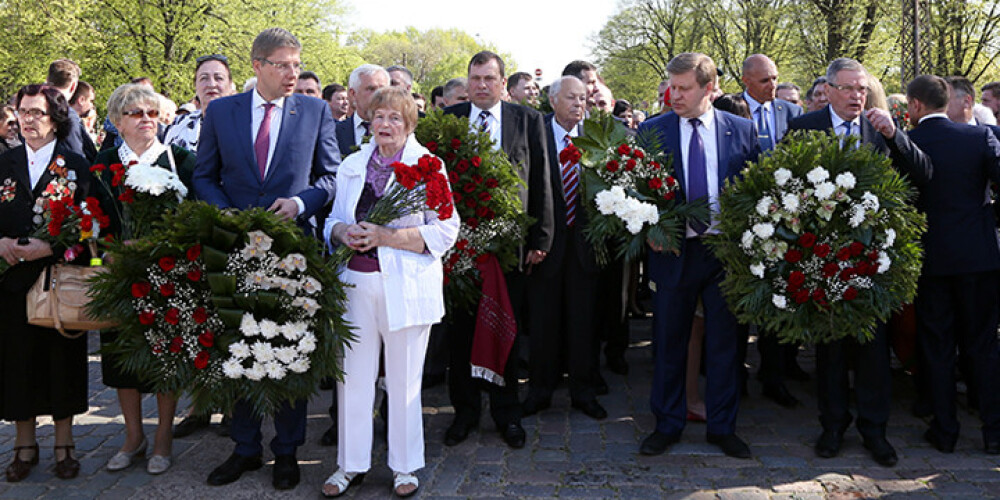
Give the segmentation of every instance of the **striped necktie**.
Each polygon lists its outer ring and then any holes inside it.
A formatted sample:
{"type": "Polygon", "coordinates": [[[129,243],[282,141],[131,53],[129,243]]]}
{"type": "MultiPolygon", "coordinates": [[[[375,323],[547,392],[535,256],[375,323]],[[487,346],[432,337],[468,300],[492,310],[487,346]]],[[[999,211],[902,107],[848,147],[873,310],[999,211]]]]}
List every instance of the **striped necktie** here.
{"type": "MultiPolygon", "coordinates": [[[[561,174],[566,210],[566,222],[567,226],[573,226],[576,216],[579,182],[579,170],[576,163],[567,161],[562,164],[561,174]]],[[[564,138],[563,150],[572,145],[571,137],[567,134],[564,138]]]]}

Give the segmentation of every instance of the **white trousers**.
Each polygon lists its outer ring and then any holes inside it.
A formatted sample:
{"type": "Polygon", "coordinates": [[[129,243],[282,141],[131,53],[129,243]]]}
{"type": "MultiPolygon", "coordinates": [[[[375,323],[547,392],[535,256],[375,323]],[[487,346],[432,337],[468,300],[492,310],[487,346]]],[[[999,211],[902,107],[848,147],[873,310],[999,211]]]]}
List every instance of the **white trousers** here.
{"type": "Polygon", "coordinates": [[[347,472],[366,472],[370,469],[373,440],[373,409],[380,354],[384,344],[386,396],[388,400],[388,465],[394,472],[411,473],[425,466],[421,393],[422,373],[431,325],[422,325],[389,331],[382,280],[379,273],[362,273],[345,269],[341,276],[343,282],[355,286],[347,289],[347,310],[344,319],[355,327],[356,340],[348,345],[342,360],[343,381],[338,383],[338,465],[347,472]]]}

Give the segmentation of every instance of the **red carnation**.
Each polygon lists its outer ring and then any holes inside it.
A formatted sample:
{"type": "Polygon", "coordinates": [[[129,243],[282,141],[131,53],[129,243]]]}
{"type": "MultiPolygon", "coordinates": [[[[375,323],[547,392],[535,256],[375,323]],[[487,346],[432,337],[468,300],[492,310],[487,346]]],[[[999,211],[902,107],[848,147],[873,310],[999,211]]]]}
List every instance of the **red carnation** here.
{"type": "Polygon", "coordinates": [[[482,176],[478,174],[473,174],[471,177],[472,181],[476,183],[477,185],[482,184],[483,180],[482,176]]]}
{"type": "Polygon", "coordinates": [[[205,347],[212,347],[214,344],[214,333],[210,331],[206,331],[200,335],[199,334],[198,340],[201,345],[205,347]]]}
{"type": "Polygon", "coordinates": [[[835,276],[839,271],[839,267],[837,263],[833,262],[828,262],[823,266],[822,270],[822,274],[825,278],[829,278],[835,276]]]}
{"type": "Polygon", "coordinates": [[[637,163],[635,159],[628,159],[630,160],[626,161],[625,168],[626,171],[633,171],[637,163]]]}
{"type": "Polygon", "coordinates": [[[851,279],[857,272],[854,268],[844,268],[840,273],[840,281],[847,281],[851,279]]]}
{"type": "Polygon", "coordinates": [[[134,189],[128,188],[117,198],[121,201],[126,204],[130,204],[134,202],[134,189]]]}
{"type": "Polygon", "coordinates": [[[808,289],[800,289],[793,294],[793,298],[796,304],[802,304],[808,301],[810,295],[808,289]]]}
{"type": "Polygon", "coordinates": [[[469,217],[465,222],[470,229],[474,229],[478,226],[479,222],[477,218],[473,217],[469,217]]]}
{"type": "Polygon", "coordinates": [[[476,215],[477,217],[485,219],[488,213],[488,211],[487,213],[488,208],[484,206],[480,206],[476,208],[476,215]]]}
{"type": "Polygon", "coordinates": [[[639,159],[643,159],[645,155],[644,156],[644,152],[640,149],[634,149],[632,153],[633,157],[639,159]]]}
{"type": "Polygon", "coordinates": [[[194,268],[189,270],[187,274],[188,279],[193,282],[197,282],[201,280],[202,276],[202,271],[198,268],[194,268]]]}
{"type": "Polygon", "coordinates": [[[194,365],[197,369],[202,370],[206,368],[208,364],[210,357],[209,353],[206,351],[199,352],[194,361],[194,365]]]}
{"type": "Polygon", "coordinates": [[[632,151],[630,147],[626,144],[621,144],[617,149],[618,154],[623,155],[629,155],[632,151]]]}
{"type": "Polygon", "coordinates": [[[649,188],[655,190],[661,189],[663,187],[663,183],[662,179],[655,177],[651,179],[649,179],[648,184],[649,188]]]}
{"type": "Polygon", "coordinates": [[[446,153],[445,154],[445,160],[449,162],[450,162],[454,161],[457,157],[457,155],[453,152],[448,152],[446,153]]]}
{"type": "Polygon", "coordinates": [[[476,190],[476,186],[473,182],[468,182],[463,185],[463,190],[467,193],[471,193],[475,191],[476,190]]]}
{"type": "Polygon", "coordinates": [[[467,248],[469,244],[468,240],[466,239],[461,239],[455,243],[455,248],[458,250],[463,250],[467,248]]]}
{"type": "Polygon", "coordinates": [[[202,249],[201,245],[197,244],[189,248],[186,252],[186,259],[193,262],[193,261],[197,260],[201,253],[202,249]]]}
{"type": "Polygon", "coordinates": [[[468,208],[473,209],[477,206],[477,202],[475,198],[470,197],[470,198],[465,199],[464,203],[468,208]]]}
{"type": "Polygon", "coordinates": [[[494,189],[494,188],[498,187],[498,180],[494,178],[487,178],[485,182],[486,187],[490,189],[494,189]]]}
{"type": "Polygon", "coordinates": [[[450,145],[452,149],[456,150],[460,147],[462,143],[460,139],[456,138],[454,138],[450,141],[450,145]]]}
{"type": "Polygon", "coordinates": [[[671,188],[675,186],[676,184],[676,179],[672,176],[668,176],[665,182],[667,186],[671,188]]]}
{"type": "Polygon", "coordinates": [[[419,172],[414,168],[406,165],[400,162],[397,162],[392,165],[394,170],[394,174],[397,181],[407,189],[413,189],[420,178],[419,172]]]}
{"type": "Polygon", "coordinates": [[[460,178],[458,173],[454,171],[450,171],[448,175],[449,181],[452,183],[457,183],[459,179],[460,178]]]}
{"type": "Polygon", "coordinates": [[[789,286],[792,290],[796,290],[800,288],[805,283],[806,277],[804,273],[800,271],[793,271],[789,276],[788,280],[789,282],[789,286]]]}
{"type": "Polygon", "coordinates": [[[93,173],[99,173],[103,172],[106,168],[107,167],[103,164],[96,164],[90,167],[90,171],[93,173]]]}
{"type": "Polygon", "coordinates": [[[179,310],[176,308],[170,308],[164,316],[164,320],[168,323],[172,325],[177,325],[179,322],[179,310]]]}
{"type": "Polygon", "coordinates": [[[464,173],[467,172],[470,167],[470,165],[468,161],[463,159],[458,161],[455,167],[455,170],[460,173],[464,173]]]}
{"type": "Polygon", "coordinates": [[[175,258],[167,256],[159,259],[158,264],[161,269],[165,272],[168,272],[175,268],[176,263],[175,258]]]}
{"type": "Polygon", "coordinates": [[[172,282],[168,282],[163,284],[159,288],[159,292],[162,296],[167,297],[172,297],[175,293],[175,286],[172,282]]]}
{"type": "Polygon", "coordinates": [[[651,161],[650,164],[650,168],[653,170],[658,170],[661,168],[661,164],[660,163],[655,161],[651,161]]]}
{"type": "Polygon", "coordinates": [[[171,344],[169,348],[170,352],[175,353],[179,353],[183,345],[183,339],[178,336],[172,339],[171,344]]]}
{"type": "Polygon", "coordinates": [[[481,167],[482,159],[478,156],[473,156],[470,161],[473,166],[477,168],[481,167]]]}
{"type": "Polygon", "coordinates": [[[463,198],[463,195],[460,193],[455,192],[457,193],[453,193],[453,197],[454,201],[456,204],[461,202],[463,198]]]}
{"type": "Polygon", "coordinates": [[[817,288],[812,292],[811,296],[814,301],[819,302],[825,302],[825,297],[826,297],[824,289],[817,288]]]}
{"type": "Polygon", "coordinates": [[[802,258],[802,251],[795,249],[789,249],[784,256],[785,260],[790,263],[795,263],[799,262],[802,258]]]}
{"type": "Polygon", "coordinates": [[[155,321],[155,313],[151,311],[144,311],[139,314],[139,320],[141,325],[147,326],[152,325],[155,321]]]}
{"type": "Polygon", "coordinates": [[[675,197],[675,193],[672,191],[665,193],[663,196],[664,199],[669,200],[673,200],[675,197]]]}
{"type": "Polygon", "coordinates": [[[873,261],[877,261],[879,257],[879,254],[877,250],[871,250],[873,251],[869,252],[867,256],[869,260],[873,261]]]}
{"type": "Polygon", "coordinates": [[[484,192],[480,192],[478,196],[481,201],[486,202],[491,201],[492,197],[490,193],[486,191],[482,191],[484,192]]]}
{"type": "Polygon", "coordinates": [[[611,172],[617,172],[619,168],[619,163],[615,160],[609,160],[606,164],[606,169],[611,172]]]}
{"type": "Polygon", "coordinates": [[[819,244],[814,246],[813,253],[817,256],[821,258],[825,258],[830,253],[831,249],[830,245],[826,244],[819,244]]]}
{"type": "Polygon", "coordinates": [[[843,294],[843,299],[849,301],[853,300],[857,298],[858,292],[854,287],[848,287],[843,294]]]}
{"type": "Polygon", "coordinates": [[[198,307],[192,312],[192,317],[196,324],[201,324],[207,321],[208,317],[207,310],[203,307],[198,307]]]}
{"type": "Polygon", "coordinates": [[[572,144],[570,144],[559,153],[560,164],[566,165],[567,163],[574,164],[578,162],[582,156],[582,154],[576,146],[572,144]]]}
{"type": "Polygon", "coordinates": [[[856,242],[851,243],[849,247],[851,257],[855,257],[859,256],[863,253],[865,248],[863,244],[859,242],[855,241],[856,242]]]}
{"type": "Polygon", "coordinates": [[[151,289],[151,285],[147,282],[139,282],[133,284],[131,288],[131,293],[134,298],[141,298],[146,296],[150,293],[151,289]]]}
{"type": "Polygon", "coordinates": [[[836,258],[841,261],[845,261],[849,260],[851,256],[849,247],[844,247],[837,251],[836,258]]]}
{"type": "Polygon", "coordinates": [[[806,232],[798,238],[798,244],[805,248],[809,248],[813,247],[816,241],[816,235],[810,232],[806,232]]]}
{"type": "Polygon", "coordinates": [[[427,149],[432,152],[434,152],[438,149],[438,145],[435,141],[431,141],[426,144],[427,149]]]}

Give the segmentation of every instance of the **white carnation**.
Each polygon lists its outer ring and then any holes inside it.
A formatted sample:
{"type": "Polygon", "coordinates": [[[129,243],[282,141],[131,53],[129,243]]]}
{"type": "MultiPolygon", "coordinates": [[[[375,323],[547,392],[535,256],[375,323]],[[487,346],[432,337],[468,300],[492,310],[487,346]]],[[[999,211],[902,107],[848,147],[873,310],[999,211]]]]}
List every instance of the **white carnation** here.
{"type": "Polygon", "coordinates": [[[879,211],[880,205],[878,197],[870,192],[866,191],[862,196],[862,205],[864,205],[865,209],[875,212],[879,211]]]}
{"type": "Polygon", "coordinates": [[[756,206],[756,210],[758,214],[765,217],[769,215],[771,206],[774,202],[770,196],[764,196],[758,201],[756,206]]]}
{"type": "Polygon", "coordinates": [[[310,366],[310,361],[306,358],[299,358],[294,361],[287,366],[289,370],[295,373],[304,373],[309,370],[310,366]]]}
{"type": "Polygon", "coordinates": [[[258,335],[260,333],[260,329],[258,324],[253,318],[252,314],[245,313],[242,319],[240,329],[244,336],[250,337],[258,335]]]}
{"type": "Polygon", "coordinates": [[[758,263],[750,266],[750,272],[755,276],[759,278],[763,278],[764,276],[765,267],[762,263],[758,263]]]}
{"type": "Polygon", "coordinates": [[[782,205],[785,210],[791,213],[796,213],[799,208],[799,201],[797,196],[793,194],[786,194],[782,196],[782,205]]]}
{"type": "Polygon", "coordinates": [[[749,250],[752,246],[754,238],[754,233],[750,230],[745,230],[742,236],[742,246],[745,250],[749,250]]]}
{"type": "Polygon", "coordinates": [[[187,189],[176,174],[170,170],[151,165],[137,164],[127,170],[126,176],[124,182],[125,186],[133,188],[136,191],[150,194],[154,196],[159,196],[169,191],[176,191],[181,199],[187,195],[187,189]]]}
{"type": "Polygon", "coordinates": [[[817,185],[814,193],[816,197],[821,200],[825,200],[829,198],[835,193],[836,187],[833,183],[826,181],[828,182],[822,182],[817,185]]]}
{"type": "Polygon", "coordinates": [[[770,223],[758,223],[753,226],[753,231],[756,236],[761,239],[767,239],[771,237],[774,233],[774,226],[770,223]]]}
{"type": "Polygon", "coordinates": [[[856,184],[856,178],[852,173],[848,172],[840,173],[836,178],[836,185],[841,188],[849,190],[854,188],[856,184]]]}
{"type": "Polygon", "coordinates": [[[264,363],[273,361],[275,356],[273,347],[269,344],[264,342],[255,342],[251,348],[251,351],[256,361],[264,363]]]}
{"type": "Polygon", "coordinates": [[[817,166],[809,172],[807,174],[807,178],[811,183],[815,185],[827,180],[829,177],[829,173],[826,169],[821,166],[817,166]]]}
{"type": "Polygon", "coordinates": [[[244,370],[244,376],[251,380],[256,381],[262,380],[266,376],[266,372],[263,363],[256,362],[249,368],[244,370]]]}
{"type": "Polygon", "coordinates": [[[877,272],[881,274],[887,272],[891,265],[891,260],[887,253],[880,250],[877,261],[879,265],[877,272]]]}
{"type": "Polygon", "coordinates": [[[275,322],[271,320],[265,319],[260,322],[260,332],[262,336],[266,339],[272,339],[280,334],[280,328],[275,322]]]}
{"type": "Polygon", "coordinates": [[[852,205],[851,214],[848,222],[851,227],[857,227],[861,225],[865,220],[865,209],[863,205],[859,204],[852,205]]]}
{"type": "Polygon", "coordinates": [[[774,173],[774,177],[776,182],[778,186],[783,186],[789,181],[792,176],[791,171],[785,168],[778,168],[774,173]]]}
{"type": "Polygon", "coordinates": [[[893,246],[896,237],[896,233],[894,229],[889,228],[886,230],[884,248],[888,248],[893,246]]]}
{"type": "Polygon", "coordinates": [[[249,346],[243,341],[238,342],[234,343],[229,346],[229,352],[235,359],[242,360],[248,357],[251,353],[249,346]]]}
{"type": "Polygon", "coordinates": [[[784,296],[776,294],[772,294],[772,302],[777,308],[782,309],[787,309],[787,300],[784,296]]]}
{"type": "Polygon", "coordinates": [[[244,370],[240,362],[234,359],[231,359],[224,362],[222,366],[223,373],[225,377],[232,379],[236,379],[241,378],[244,374],[244,370]]]}
{"type": "Polygon", "coordinates": [[[620,206],[626,197],[623,188],[619,186],[614,186],[609,189],[599,192],[595,197],[595,203],[599,211],[605,215],[612,215],[618,212],[620,206]]]}

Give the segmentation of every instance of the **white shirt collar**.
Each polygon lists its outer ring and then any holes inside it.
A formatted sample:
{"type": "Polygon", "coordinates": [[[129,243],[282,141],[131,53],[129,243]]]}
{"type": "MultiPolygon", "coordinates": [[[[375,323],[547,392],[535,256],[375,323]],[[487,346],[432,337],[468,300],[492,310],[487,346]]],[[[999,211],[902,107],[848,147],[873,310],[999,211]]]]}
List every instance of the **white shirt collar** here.
{"type": "MultiPolygon", "coordinates": [[[[842,119],[833,109],[832,105],[828,105],[829,112],[831,116],[832,125],[834,130],[838,134],[842,132],[842,125],[846,120],[842,119]]],[[[860,127],[861,123],[860,118],[861,114],[853,120],[851,120],[852,126],[852,130],[857,130],[860,136],[860,127]]]]}
{"type": "Polygon", "coordinates": [[[578,137],[580,130],[580,123],[574,125],[570,131],[565,130],[557,121],[553,115],[552,126],[556,147],[559,152],[563,149],[564,139],[567,135],[573,138],[578,137]]]}
{"type": "Polygon", "coordinates": [[[365,120],[362,119],[357,112],[354,112],[352,116],[352,120],[354,127],[354,129],[362,128],[362,125],[365,120]]]}
{"type": "Polygon", "coordinates": [[[263,107],[263,105],[269,102],[272,104],[274,104],[277,109],[282,109],[286,98],[283,96],[271,101],[265,100],[259,93],[257,89],[255,89],[252,94],[252,102],[253,108],[263,107]]]}
{"type": "Polygon", "coordinates": [[[33,150],[27,142],[24,143],[27,152],[28,158],[36,160],[41,159],[46,163],[52,156],[57,142],[56,140],[52,140],[37,151],[33,150]]]}
{"type": "MultiPolygon", "coordinates": [[[[487,110],[491,115],[492,118],[499,120],[501,109],[502,101],[498,101],[494,106],[487,110]]],[[[478,119],[478,117],[484,110],[475,105],[470,103],[471,107],[470,114],[474,119],[478,119]]]]}
{"type": "Polygon", "coordinates": [[[946,113],[930,113],[920,118],[918,122],[918,124],[923,122],[928,119],[935,118],[943,118],[948,119],[948,117],[946,113]]]}
{"type": "Polygon", "coordinates": [[[973,117],[969,119],[966,123],[970,125],[979,125],[978,121],[973,115],[973,117]]]}
{"type": "MultiPolygon", "coordinates": [[[[708,110],[701,115],[697,117],[701,122],[702,126],[703,126],[707,129],[713,125],[715,117],[715,108],[710,106],[708,110]]],[[[690,127],[691,125],[688,118],[680,117],[681,121],[686,125],[690,127]]]]}
{"type": "Polygon", "coordinates": [[[771,105],[774,101],[769,101],[762,103],[758,102],[757,100],[750,96],[750,94],[744,91],[743,95],[745,100],[748,105],[751,116],[755,113],[757,108],[761,106],[768,110],[771,110],[771,105]]]}
{"type": "Polygon", "coordinates": [[[52,159],[57,141],[53,140],[35,152],[26,142],[24,144],[28,162],[28,167],[29,179],[31,183],[31,189],[33,190],[49,165],[49,161],[52,159]]]}

